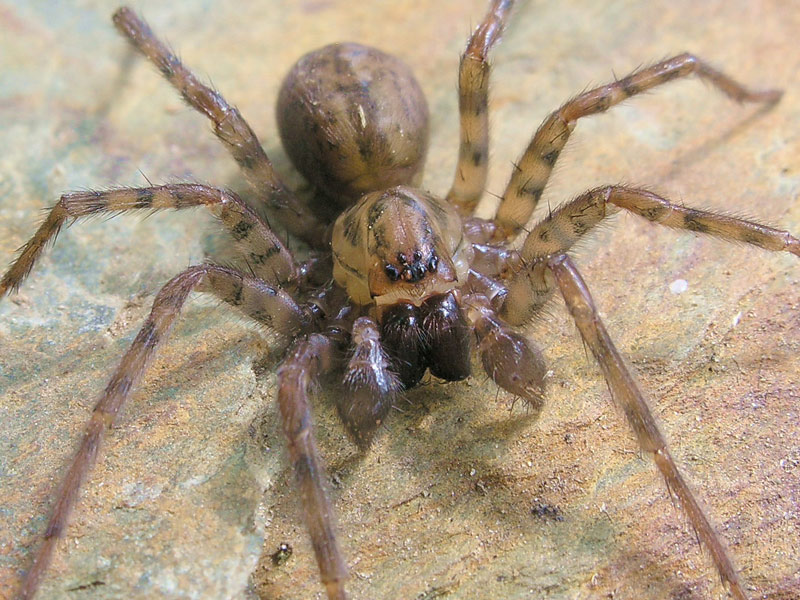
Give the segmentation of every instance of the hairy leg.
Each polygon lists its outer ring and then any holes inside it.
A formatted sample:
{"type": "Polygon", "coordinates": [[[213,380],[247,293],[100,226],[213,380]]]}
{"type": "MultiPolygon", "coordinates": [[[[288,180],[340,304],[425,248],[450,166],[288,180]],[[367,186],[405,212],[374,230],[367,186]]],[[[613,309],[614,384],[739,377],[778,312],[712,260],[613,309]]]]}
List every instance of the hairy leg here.
{"type": "Polygon", "coordinates": [[[321,375],[331,369],[335,361],[336,349],[332,339],[320,334],[313,334],[305,338],[297,338],[278,370],[278,400],[282,423],[308,529],[323,583],[330,600],[346,600],[345,582],[347,578],[347,568],[335,535],[333,513],[324,488],[325,474],[316,446],[312,425],[309,389],[321,375]]]}
{"type": "Polygon", "coordinates": [[[498,227],[495,239],[509,239],[520,233],[532,215],[548,181],[555,164],[578,120],[583,117],[603,112],[626,99],[678,78],[695,74],[712,85],[737,102],[758,102],[773,103],[779,100],[782,93],[776,90],[760,91],[751,91],[728,76],[714,69],[704,61],[691,54],[683,54],[635,72],[622,79],[583,93],[567,102],[547,117],[538,129],[528,147],[518,162],[505,191],[495,217],[498,227]]]}
{"type": "Polygon", "coordinates": [[[665,438],[659,428],[644,396],[604,327],[589,291],[574,264],[565,254],[549,259],[548,266],[585,343],[590,349],[602,370],[614,401],[624,412],[642,450],[652,455],[656,465],[664,477],[668,488],[674,494],[690,521],[699,538],[709,551],[723,581],[737,600],[747,600],[725,545],[716,533],[712,524],[693,494],[670,454],[665,438]]]}
{"type": "Polygon", "coordinates": [[[319,221],[310,209],[288,190],[278,176],[255,134],[236,108],[229,105],[219,93],[200,82],[161,41],[157,39],[146,23],[136,16],[130,8],[122,7],[114,13],[113,20],[116,27],[145,57],[153,63],[170,83],[177,89],[188,104],[208,117],[214,125],[214,132],[229,150],[262,200],[268,205],[286,230],[315,247],[323,247],[326,242],[326,224],[319,221]]]}
{"type": "Polygon", "coordinates": [[[489,138],[488,103],[490,66],[488,62],[488,54],[493,45],[499,40],[509,19],[513,4],[513,0],[493,0],[484,19],[470,37],[460,63],[459,78],[460,141],[458,162],[453,183],[446,199],[457,206],[462,215],[470,215],[483,194],[488,172],[489,138]]]}
{"type": "Polygon", "coordinates": [[[18,257],[0,281],[0,298],[10,291],[16,290],[27,276],[48,243],[54,241],[62,227],[70,219],[74,220],[101,214],[112,215],[135,210],[153,211],[163,209],[180,209],[201,206],[207,207],[222,223],[238,244],[255,274],[277,285],[290,284],[297,276],[297,268],[292,257],[281,241],[261,218],[256,215],[238,196],[231,192],[197,184],[174,184],[145,188],[125,188],[102,191],[75,192],[63,195],[34,235],[21,249],[18,257]]]}
{"type": "Polygon", "coordinates": [[[616,185],[611,185],[590,190],[572,201],[561,206],[535,226],[526,239],[520,254],[523,262],[547,255],[563,253],[594,226],[620,209],[625,209],[656,224],[715,236],[727,241],[747,243],[770,251],[785,251],[800,256],[800,241],[786,231],[773,228],[748,220],[679,205],[646,190],[616,185]]]}
{"type": "Polygon", "coordinates": [[[538,290],[550,287],[544,280],[548,275],[541,261],[548,256],[561,254],[567,251],[584,235],[610,215],[624,209],[660,225],[712,235],[727,241],[747,243],[770,251],[785,251],[800,257],[800,240],[789,233],[751,221],[679,205],[646,190],[615,185],[596,188],[561,206],[535,226],[528,235],[520,252],[519,262],[522,266],[508,283],[509,292],[501,313],[503,317],[513,324],[524,323],[537,311],[544,297],[538,290]]]}
{"type": "Polygon", "coordinates": [[[288,294],[258,279],[246,276],[234,270],[210,265],[203,265],[190,268],[171,279],[156,296],[151,312],[131,346],[124,356],[96,405],[80,446],[61,486],[41,545],[36,553],[33,564],[25,577],[20,597],[24,599],[32,599],[50,562],[58,540],[64,536],[70,514],[78,499],[81,487],[97,460],[103,439],[143,376],[159,345],[168,335],[190,292],[197,291],[210,292],[270,329],[284,335],[289,335],[306,324],[307,316],[288,294]]]}

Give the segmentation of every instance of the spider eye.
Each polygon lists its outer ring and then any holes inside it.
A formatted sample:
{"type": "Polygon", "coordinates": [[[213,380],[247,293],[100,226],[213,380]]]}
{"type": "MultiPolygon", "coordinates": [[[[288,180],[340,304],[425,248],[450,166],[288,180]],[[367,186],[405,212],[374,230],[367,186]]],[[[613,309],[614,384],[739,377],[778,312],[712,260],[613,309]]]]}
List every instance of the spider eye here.
{"type": "Polygon", "coordinates": [[[436,255],[432,255],[429,260],[428,262],[427,269],[429,272],[436,272],[438,265],[438,259],[436,255]]]}
{"type": "Polygon", "coordinates": [[[422,256],[421,252],[419,251],[415,251],[413,254],[413,258],[415,262],[417,262],[421,260],[422,256]]]}
{"type": "Polygon", "coordinates": [[[397,281],[400,276],[400,272],[397,268],[390,264],[385,265],[385,272],[389,278],[393,281],[397,281]]]}

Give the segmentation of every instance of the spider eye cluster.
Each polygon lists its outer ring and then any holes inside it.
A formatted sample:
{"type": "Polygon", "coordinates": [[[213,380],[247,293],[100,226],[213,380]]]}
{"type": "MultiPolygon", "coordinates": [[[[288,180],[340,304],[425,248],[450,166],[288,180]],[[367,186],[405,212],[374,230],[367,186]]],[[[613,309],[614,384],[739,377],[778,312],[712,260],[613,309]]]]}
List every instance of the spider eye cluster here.
{"type": "Polygon", "coordinates": [[[472,244],[463,235],[461,219],[454,207],[424,191],[406,186],[397,186],[391,189],[366,194],[354,205],[343,212],[335,223],[332,234],[332,252],[334,260],[334,277],[337,282],[357,304],[389,304],[401,301],[419,305],[432,295],[446,293],[461,286],[466,281],[473,254],[472,244]]]}
{"type": "Polygon", "coordinates": [[[400,267],[390,263],[385,264],[384,270],[389,279],[394,282],[402,279],[403,281],[413,283],[419,281],[425,277],[426,273],[436,273],[438,268],[439,260],[435,252],[431,252],[427,260],[423,260],[423,254],[419,251],[415,251],[412,256],[412,260],[409,261],[407,255],[401,252],[397,254],[397,261],[400,267]]]}

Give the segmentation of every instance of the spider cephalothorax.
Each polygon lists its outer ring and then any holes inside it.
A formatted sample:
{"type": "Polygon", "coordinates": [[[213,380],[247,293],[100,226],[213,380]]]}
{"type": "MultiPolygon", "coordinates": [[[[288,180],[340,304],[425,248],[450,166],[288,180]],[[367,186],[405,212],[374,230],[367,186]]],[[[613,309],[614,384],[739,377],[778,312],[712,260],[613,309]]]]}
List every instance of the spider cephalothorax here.
{"type": "Polygon", "coordinates": [[[466,282],[473,254],[472,245],[464,235],[460,218],[455,209],[428,193],[404,186],[398,186],[388,190],[369,193],[337,219],[333,229],[332,250],[334,262],[334,275],[338,284],[345,288],[353,301],[363,305],[375,304],[382,307],[401,301],[419,304],[432,294],[441,294],[463,286],[466,282]]]}
{"type": "Polygon", "coordinates": [[[417,385],[426,372],[451,382],[468,377],[473,343],[489,378],[537,411],[543,404],[546,368],[538,350],[516,327],[527,324],[557,291],[564,298],[585,343],[599,363],[615,401],[621,406],[643,451],[649,453],[710,553],[724,583],[739,600],[746,597],[725,547],[679,471],[645,399],[606,332],[586,285],[566,252],[606,217],[623,209],[655,223],[800,255],[800,240],[785,232],[745,220],[680,206],[646,190],[616,184],[593,189],[551,211],[547,217],[526,230],[559,155],[580,118],[606,110],[624,100],[676,78],[696,74],[737,101],[772,103],[781,97],[777,91],[753,92],[691,54],[682,54],[575,97],[546,118],[520,159],[492,220],[472,216],[487,176],[489,53],[510,18],[511,0],[493,0],[486,16],[470,38],[459,71],[461,135],[457,173],[444,199],[419,188],[428,139],[428,107],[407,66],[383,52],[356,44],[331,44],[302,58],[286,77],[277,106],[281,136],[295,165],[318,189],[316,199],[305,203],[283,185],[249,125],[221,95],[201,83],[129,8],[118,9],[113,23],[161,72],[191,106],[205,114],[278,224],[313,248],[310,259],[299,263],[264,219],[232,192],[192,183],[64,194],[0,282],[0,296],[18,287],[65,221],[103,213],[203,206],[213,213],[241,249],[248,270],[206,264],[188,268],[169,281],[156,296],[151,313],[99,399],[80,448],[61,489],[42,544],[23,584],[22,597],[34,596],[103,439],[193,291],[209,293],[283,338],[288,348],[278,370],[278,405],[307,526],[328,597],[346,598],[347,567],[336,536],[324,486],[325,477],[313,437],[309,390],[323,375],[341,370],[336,405],[346,429],[359,448],[366,449],[401,393],[417,385]]]}

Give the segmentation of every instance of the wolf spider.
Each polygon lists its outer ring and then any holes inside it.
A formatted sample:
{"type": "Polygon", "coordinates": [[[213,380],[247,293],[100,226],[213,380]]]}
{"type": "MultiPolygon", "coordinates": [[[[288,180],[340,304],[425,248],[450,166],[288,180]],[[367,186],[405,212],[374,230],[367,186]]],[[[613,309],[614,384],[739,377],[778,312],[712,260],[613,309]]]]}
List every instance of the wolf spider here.
{"type": "Polygon", "coordinates": [[[418,384],[426,372],[450,382],[470,375],[471,342],[474,337],[484,370],[495,383],[539,411],[544,401],[546,367],[536,346],[517,330],[533,320],[557,290],[563,297],[585,343],[601,367],[615,402],[621,407],[643,452],[650,454],[734,597],[747,598],[727,550],[676,466],[646,400],[607,333],[587,287],[567,251],[605,218],[624,209],[655,223],[800,256],[800,241],[788,233],[746,220],[678,205],[647,190],[617,184],[595,188],[560,206],[529,230],[525,230],[563,148],[580,118],[605,111],[624,100],[672,80],[695,74],[737,102],[777,103],[780,91],[751,91],[692,54],[681,54],[574,97],[545,119],[517,164],[492,220],[473,216],[487,179],[489,53],[508,23],[513,1],[495,0],[469,39],[459,70],[460,149],[455,179],[444,201],[417,188],[428,144],[427,103],[407,67],[391,56],[358,44],[329,45],[302,58],[285,79],[278,106],[281,137],[296,167],[317,187],[325,202],[304,203],[281,182],[252,130],[234,107],[198,80],[131,10],[122,7],[114,15],[114,24],[161,72],[191,106],[205,115],[279,225],[314,249],[309,259],[299,263],[267,222],[232,192],[192,183],[64,194],[0,282],[0,297],[18,288],[48,243],[67,221],[102,214],[205,206],[231,235],[247,262],[248,271],[211,264],[192,266],[171,279],[156,296],[150,314],[98,401],[79,449],[60,490],[44,538],[25,577],[20,597],[33,598],[104,439],[193,290],[212,294],[288,342],[278,373],[278,404],[306,522],[328,598],[346,598],[347,569],[334,530],[311,423],[309,388],[325,374],[345,372],[335,406],[350,438],[365,451],[400,394],[418,384]],[[525,240],[517,251],[513,243],[522,235],[525,240]]]}

